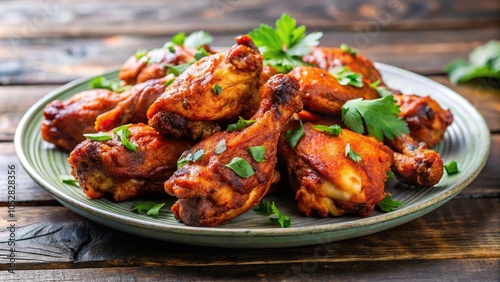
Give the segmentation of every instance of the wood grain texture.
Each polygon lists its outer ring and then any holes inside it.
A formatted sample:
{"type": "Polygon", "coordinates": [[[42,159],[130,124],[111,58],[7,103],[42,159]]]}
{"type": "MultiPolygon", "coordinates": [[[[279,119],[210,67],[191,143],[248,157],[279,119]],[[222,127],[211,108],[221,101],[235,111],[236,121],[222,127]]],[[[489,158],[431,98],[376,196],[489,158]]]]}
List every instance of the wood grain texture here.
{"type": "MultiPolygon", "coordinates": [[[[134,236],[100,226],[69,211],[63,207],[19,207],[16,225],[16,249],[17,269],[44,269],[81,267],[184,266],[263,265],[305,263],[305,264],[378,261],[381,265],[386,261],[462,259],[492,259],[500,257],[500,248],[498,244],[500,221],[497,215],[500,210],[497,199],[455,199],[425,216],[411,222],[389,230],[363,237],[333,243],[325,242],[316,246],[287,248],[275,250],[244,249],[246,250],[191,246],[160,241],[134,236]]],[[[0,269],[8,269],[6,255],[8,250],[3,243],[0,248],[0,269]]],[[[0,243],[5,242],[9,235],[8,230],[0,228],[0,243]]],[[[3,212],[0,217],[5,223],[6,217],[3,212]]]]}
{"type": "Polygon", "coordinates": [[[44,1],[0,1],[0,37],[9,38],[60,37],[70,37],[103,36],[121,34],[161,35],[174,33],[180,30],[192,31],[198,29],[191,24],[194,20],[206,30],[214,33],[225,32],[238,32],[245,31],[262,23],[272,24],[282,13],[286,12],[297,18],[302,19],[300,23],[317,29],[328,30],[403,30],[461,28],[471,28],[479,26],[496,26],[500,21],[498,15],[500,8],[498,1],[478,0],[454,1],[450,0],[440,1],[399,1],[377,0],[368,2],[360,0],[348,1],[337,0],[333,1],[324,0],[311,2],[296,0],[264,1],[220,0],[208,1],[196,0],[187,2],[146,0],[140,1],[75,1],[48,0],[44,1]]]}
{"type": "MultiPolygon", "coordinates": [[[[170,39],[170,35],[165,35],[149,37],[143,36],[114,36],[85,38],[29,39],[0,39],[0,84],[61,84],[80,77],[97,75],[107,70],[120,67],[126,59],[140,49],[153,49],[161,46],[170,39]]],[[[371,60],[386,63],[426,75],[443,73],[443,67],[452,60],[460,58],[465,59],[470,51],[481,44],[495,38],[500,38],[500,28],[460,30],[460,37],[455,35],[453,30],[367,32],[362,30],[351,32],[325,32],[320,44],[326,46],[338,46],[342,43],[346,43],[356,49],[371,60]]],[[[213,46],[233,46],[235,37],[250,30],[248,29],[240,33],[236,32],[230,32],[223,35],[214,35],[213,46]]]]}
{"type": "Polygon", "coordinates": [[[322,281],[352,281],[355,273],[356,281],[426,281],[430,280],[463,281],[497,281],[498,277],[495,273],[499,266],[500,259],[461,259],[441,260],[385,261],[380,263],[362,262],[337,262],[303,263],[255,265],[210,266],[182,267],[160,266],[134,267],[87,268],[65,269],[30,270],[19,270],[14,274],[0,271],[0,280],[7,281],[114,281],[177,281],[181,279],[187,281],[322,281]],[[444,270],[447,274],[443,275],[444,270]]]}

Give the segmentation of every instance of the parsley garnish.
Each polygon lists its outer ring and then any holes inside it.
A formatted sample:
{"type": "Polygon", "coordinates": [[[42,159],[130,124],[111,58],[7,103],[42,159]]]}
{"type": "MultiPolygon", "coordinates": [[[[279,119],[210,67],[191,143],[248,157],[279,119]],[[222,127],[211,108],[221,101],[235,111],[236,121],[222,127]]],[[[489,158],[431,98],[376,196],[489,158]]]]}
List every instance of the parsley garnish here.
{"type": "Polygon", "coordinates": [[[226,149],[226,144],[225,139],[222,139],[216,144],[215,149],[215,154],[219,155],[219,154],[223,153],[226,149]]]}
{"type": "Polygon", "coordinates": [[[483,77],[488,77],[500,79],[500,41],[493,40],[476,48],[469,55],[469,61],[459,60],[454,61],[445,66],[444,70],[448,73],[450,81],[454,83],[459,83],[468,81],[474,78],[483,77]]]}
{"type": "Polygon", "coordinates": [[[160,210],[165,204],[166,203],[157,203],[149,201],[147,202],[137,203],[133,205],[132,210],[136,210],[138,213],[142,214],[146,214],[152,216],[156,216],[158,215],[160,210]]]}
{"type": "Polygon", "coordinates": [[[362,160],[362,159],[361,155],[357,153],[350,147],[350,143],[348,143],[345,148],[345,156],[349,156],[354,162],[358,162],[362,160]]]}
{"type": "Polygon", "coordinates": [[[302,121],[300,121],[300,124],[295,128],[287,130],[285,140],[290,146],[293,150],[295,148],[298,143],[305,135],[303,127],[302,121]]]}
{"type": "Polygon", "coordinates": [[[386,178],[387,180],[394,179],[395,177],[395,175],[393,171],[389,170],[386,172],[386,178]]]}
{"type": "Polygon", "coordinates": [[[254,160],[258,162],[262,162],[265,161],[264,154],[265,156],[265,147],[263,146],[252,146],[254,147],[249,147],[248,150],[252,156],[254,160]]]}
{"type": "Polygon", "coordinates": [[[204,57],[209,56],[209,53],[203,48],[199,48],[195,54],[194,55],[195,59],[198,61],[204,57]]]}
{"type": "Polygon", "coordinates": [[[237,130],[241,130],[255,123],[255,120],[249,119],[251,120],[246,120],[240,116],[237,122],[238,123],[229,124],[227,127],[227,131],[230,132],[237,130]]]}
{"type": "Polygon", "coordinates": [[[223,90],[221,86],[217,84],[213,84],[215,85],[211,88],[212,90],[217,96],[221,94],[223,90]]]}
{"type": "Polygon", "coordinates": [[[344,43],[343,43],[340,45],[340,49],[345,52],[354,56],[358,53],[346,44],[344,43]]]}
{"type": "Polygon", "coordinates": [[[188,67],[192,65],[194,63],[190,62],[192,63],[187,63],[179,65],[165,65],[166,68],[168,68],[167,73],[168,74],[173,74],[174,76],[178,76],[185,71],[188,67]]]}
{"type": "Polygon", "coordinates": [[[127,124],[118,127],[112,130],[112,132],[116,134],[119,138],[123,146],[130,150],[135,152],[137,148],[138,145],[129,141],[128,138],[130,136],[130,132],[128,128],[130,125],[131,124],[127,124]]]}
{"type": "Polygon", "coordinates": [[[255,173],[253,169],[249,163],[244,159],[239,157],[234,157],[231,161],[231,162],[225,165],[227,167],[234,171],[236,174],[243,178],[247,178],[255,174],[255,173]]]}
{"type": "Polygon", "coordinates": [[[98,76],[98,77],[93,78],[90,83],[90,87],[93,89],[107,89],[114,92],[119,93],[123,92],[130,87],[121,86],[119,81],[115,81],[109,80],[102,76],[98,76]]]}
{"type": "Polygon", "coordinates": [[[376,90],[380,97],[384,97],[392,94],[389,89],[385,86],[380,86],[378,85],[382,82],[379,80],[377,80],[372,83],[369,84],[369,85],[372,89],[376,90]]]}
{"type": "Polygon", "coordinates": [[[401,112],[393,96],[389,95],[378,99],[370,100],[364,100],[360,98],[347,101],[342,107],[342,120],[348,128],[358,133],[363,134],[364,132],[364,124],[366,124],[367,130],[369,135],[374,136],[379,140],[382,141],[384,136],[391,140],[396,136],[400,137],[403,134],[408,134],[409,130],[406,121],[402,119],[397,115],[401,112]]]}
{"type": "Polygon", "coordinates": [[[355,87],[360,88],[363,86],[362,77],[362,75],[358,73],[353,72],[348,68],[345,66],[339,66],[330,70],[329,73],[333,75],[337,80],[339,84],[344,86],[347,85],[351,85],[355,87]]]}
{"type": "Polygon", "coordinates": [[[212,36],[208,33],[203,31],[197,31],[192,33],[188,36],[183,32],[182,32],[175,34],[169,42],[165,43],[164,47],[168,47],[169,43],[172,43],[178,45],[182,45],[187,47],[198,48],[204,45],[210,44],[213,40],[212,36]]]}
{"type": "Polygon", "coordinates": [[[275,218],[270,218],[269,217],[268,222],[273,223],[279,223],[282,228],[286,228],[291,227],[291,218],[281,213],[275,204],[273,200],[272,204],[271,202],[262,200],[259,204],[254,210],[257,213],[262,214],[267,216],[273,214],[277,215],[279,217],[275,218]]]}
{"type": "Polygon", "coordinates": [[[342,129],[339,125],[335,124],[335,125],[328,126],[322,125],[315,125],[313,128],[320,131],[328,133],[334,136],[337,136],[341,134],[342,133],[342,129]]]}
{"type": "Polygon", "coordinates": [[[190,162],[195,162],[202,158],[205,154],[205,151],[201,149],[199,149],[193,153],[189,153],[184,157],[181,155],[177,162],[177,169],[179,169],[183,166],[190,162]]]}
{"type": "Polygon", "coordinates": [[[112,139],[111,136],[108,135],[108,133],[100,131],[101,132],[93,133],[84,134],[82,135],[88,139],[95,141],[107,141],[112,139]]]}
{"type": "Polygon", "coordinates": [[[396,209],[402,205],[402,202],[396,201],[392,199],[392,195],[388,194],[390,195],[385,196],[377,205],[382,211],[386,212],[390,212],[396,209]]]}
{"type": "Polygon", "coordinates": [[[139,60],[143,57],[148,53],[148,50],[144,50],[146,49],[142,50],[138,50],[134,55],[135,56],[137,60],[139,60]]]}
{"type": "Polygon", "coordinates": [[[455,174],[459,172],[457,163],[455,162],[457,161],[451,161],[451,162],[445,165],[444,167],[448,175],[450,175],[455,174]]]}
{"type": "Polygon", "coordinates": [[[59,178],[59,181],[65,184],[72,185],[78,187],[78,181],[71,175],[59,175],[58,180],[59,178]]]}
{"type": "Polygon", "coordinates": [[[319,45],[319,40],[323,34],[320,32],[314,32],[305,36],[306,28],[304,25],[296,27],[296,20],[287,14],[283,14],[275,23],[276,28],[263,24],[249,32],[249,35],[262,53],[264,60],[264,64],[274,67],[278,72],[287,73],[297,66],[307,65],[302,60],[303,55],[308,55],[311,51],[310,47],[319,45]]]}

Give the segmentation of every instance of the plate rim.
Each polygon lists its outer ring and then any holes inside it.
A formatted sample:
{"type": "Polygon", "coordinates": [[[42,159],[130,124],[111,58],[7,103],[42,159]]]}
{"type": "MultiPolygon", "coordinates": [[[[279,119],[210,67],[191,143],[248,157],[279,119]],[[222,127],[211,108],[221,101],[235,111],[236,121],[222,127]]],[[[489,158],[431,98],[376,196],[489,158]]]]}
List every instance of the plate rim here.
{"type": "MultiPolygon", "coordinates": [[[[445,203],[459,193],[472,182],[483,169],[490,151],[491,141],[490,132],[484,118],[470,102],[453,90],[435,81],[420,75],[391,65],[375,62],[376,68],[382,71],[389,71],[431,86],[440,92],[453,94],[453,98],[461,105],[466,107],[475,114],[480,121],[477,131],[487,135],[485,139],[487,143],[481,149],[478,153],[482,157],[475,170],[469,173],[464,180],[456,185],[438,193],[426,201],[403,207],[395,211],[371,217],[338,223],[325,224],[317,226],[303,226],[287,228],[238,228],[194,227],[182,225],[176,226],[164,223],[146,222],[117,213],[110,212],[105,210],[97,210],[93,207],[70,197],[52,185],[38,173],[35,167],[29,161],[22,147],[23,136],[27,133],[26,128],[30,121],[36,117],[42,111],[46,104],[55,99],[62,93],[89,81],[96,76],[83,77],[72,81],[53,90],[38,101],[24,114],[17,127],[14,138],[15,149],[20,162],[30,177],[57,200],[67,207],[80,214],[77,209],[94,217],[92,220],[102,223],[111,220],[115,222],[129,225],[133,228],[145,228],[159,232],[197,236],[212,236],[221,237],[225,236],[243,238],[286,236],[297,236],[305,233],[311,235],[380,225],[387,222],[403,219],[398,225],[405,223],[433,210],[445,203]]],[[[100,75],[108,76],[115,74],[119,70],[111,70],[100,75]]],[[[289,246],[312,245],[309,243],[303,244],[297,243],[289,246]]],[[[111,228],[120,229],[115,226],[103,223],[111,228]]],[[[264,246],[250,246],[253,247],[269,247],[268,243],[264,246]]],[[[200,244],[208,246],[217,244],[200,244]]],[[[371,233],[382,231],[378,230],[371,233]]]]}

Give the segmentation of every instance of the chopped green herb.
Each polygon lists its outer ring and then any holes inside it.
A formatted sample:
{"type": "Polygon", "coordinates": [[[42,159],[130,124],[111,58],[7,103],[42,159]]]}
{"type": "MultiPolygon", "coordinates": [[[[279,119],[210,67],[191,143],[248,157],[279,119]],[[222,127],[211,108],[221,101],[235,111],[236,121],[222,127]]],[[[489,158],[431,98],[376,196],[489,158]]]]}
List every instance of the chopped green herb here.
{"type": "Polygon", "coordinates": [[[330,134],[336,136],[340,135],[342,133],[342,129],[339,125],[335,124],[335,125],[328,126],[322,125],[315,125],[313,128],[323,132],[329,133],[330,134]]]}
{"type": "Polygon", "coordinates": [[[107,141],[112,139],[111,136],[107,135],[109,134],[105,132],[100,131],[102,132],[84,134],[82,135],[88,139],[95,141],[107,141]]]}
{"type": "Polygon", "coordinates": [[[197,61],[203,58],[204,57],[209,56],[209,54],[206,50],[206,49],[203,48],[199,48],[195,54],[194,55],[194,56],[197,61]]]}
{"type": "Polygon", "coordinates": [[[396,201],[392,199],[392,195],[388,194],[390,195],[385,196],[377,205],[382,211],[386,212],[390,212],[396,209],[402,205],[402,202],[396,201]]]}
{"type": "Polygon", "coordinates": [[[149,201],[145,202],[139,203],[137,203],[133,205],[132,210],[136,210],[138,213],[142,214],[146,214],[152,216],[156,216],[158,215],[160,210],[165,204],[166,203],[157,203],[149,201]]]}
{"type": "Polygon", "coordinates": [[[219,155],[219,154],[223,153],[226,149],[226,144],[225,139],[221,139],[216,145],[215,150],[215,154],[219,155]]]}
{"type": "Polygon", "coordinates": [[[231,162],[226,165],[225,166],[229,168],[235,172],[238,175],[243,178],[247,178],[255,174],[254,170],[253,169],[249,163],[244,159],[239,157],[234,157],[231,161],[231,162]]]}
{"type": "Polygon", "coordinates": [[[350,143],[348,143],[345,148],[345,156],[349,156],[354,162],[358,162],[362,160],[362,159],[361,155],[357,153],[350,147],[350,143]]]}
{"type": "Polygon", "coordinates": [[[363,86],[362,75],[359,73],[352,72],[350,69],[345,66],[339,66],[329,70],[329,73],[333,75],[337,80],[340,85],[350,85],[355,87],[360,88],[363,86]]]}
{"type": "Polygon", "coordinates": [[[138,50],[134,55],[137,60],[139,60],[143,57],[148,53],[148,50],[138,50]]]}
{"type": "Polygon", "coordinates": [[[409,131],[406,121],[402,119],[397,115],[401,112],[393,96],[389,95],[378,99],[370,100],[364,100],[361,98],[347,101],[342,107],[342,120],[348,128],[360,134],[364,133],[364,125],[365,123],[369,135],[374,136],[379,140],[382,141],[384,136],[391,140],[396,136],[400,137],[403,133],[408,135],[409,131]]]}
{"type": "Polygon", "coordinates": [[[392,94],[389,89],[385,86],[380,86],[378,85],[382,82],[379,80],[378,80],[374,82],[369,84],[369,85],[372,89],[376,90],[380,97],[384,97],[392,94]]]}
{"type": "Polygon", "coordinates": [[[112,130],[112,132],[116,134],[119,131],[124,130],[128,130],[128,129],[131,124],[124,124],[126,125],[122,125],[117,127],[112,130]]]}
{"type": "Polygon", "coordinates": [[[192,33],[183,40],[183,44],[179,44],[179,45],[183,45],[187,47],[198,48],[204,45],[210,44],[213,40],[212,36],[208,33],[203,31],[197,31],[192,33]]]}
{"type": "Polygon", "coordinates": [[[344,43],[343,43],[340,45],[340,49],[345,52],[354,56],[358,53],[346,44],[344,43]]]}
{"type": "Polygon", "coordinates": [[[171,42],[177,45],[183,45],[186,38],[186,34],[184,32],[180,32],[176,34],[172,37],[171,42]]]}
{"type": "Polygon", "coordinates": [[[119,93],[123,92],[130,87],[126,87],[119,84],[121,83],[117,81],[113,81],[109,80],[102,76],[98,76],[91,80],[90,85],[91,89],[107,89],[114,92],[119,93]]]}
{"type": "Polygon", "coordinates": [[[457,161],[451,161],[451,162],[445,165],[444,167],[448,175],[450,175],[455,174],[459,172],[457,163],[455,162],[457,161]]]}
{"type": "Polygon", "coordinates": [[[466,82],[472,79],[482,77],[488,77],[500,79],[500,41],[496,40],[492,40],[487,43],[476,48],[469,55],[469,61],[459,60],[452,61],[452,62],[445,66],[444,70],[448,73],[450,81],[454,83],[459,83],[466,82]]]}
{"type": "Polygon", "coordinates": [[[167,87],[171,85],[174,81],[176,79],[173,78],[165,82],[165,87],[167,87]]]}
{"type": "Polygon", "coordinates": [[[249,32],[249,35],[260,50],[263,56],[265,65],[269,65],[275,68],[278,72],[287,73],[295,67],[306,65],[303,61],[302,57],[311,53],[310,47],[319,45],[319,39],[324,35],[320,32],[315,32],[305,36],[306,28],[304,25],[296,27],[296,20],[287,14],[283,14],[275,23],[276,28],[263,24],[249,32]]]}
{"type": "Polygon", "coordinates": [[[183,156],[184,154],[178,159],[177,164],[177,169],[179,169],[183,166],[190,162],[195,162],[202,158],[205,154],[205,151],[201,149],[200,149],[192,153],[188,153],[184,158],[183,156]]]}
{"type": "Polygon", "coordinates": [[[254,147],[249,147],[248,150],[252,156],[254,160],[258,162],[262,162],[265,161],[264,154],[265,156],[265,147],[263,146],[252,146],[254,147]]]}
{"type": "Polygon", "coordinates": [[[221,94],[223,90],[221,86],[217,84],[213,84],[215,85],[211,88],[213,92],[217,95],[220,95],[221,94]]]}
{"type": "Polygon", "coordinates": [[[393,171],[391,170],[390,170],[386,172],[386,178],[387,180],[394,179],[395,177],[395,175],[393,171]]]}
{"type": "Polygon", "coordinates": [[[273,223],[279,223],[282,228],[286,228],[291,227],[291,218],[287,216],[282,214],[275,204],[273,200],[272,204],[271,202],[262,200],[259,204],[254,210],[257,213],[268,216],[269,215],[273,214],[279,216],[276,218],[268,218],[268,222],[273,223]]]}
{"type": "Polygon", "coordinates": [[[246,120],[240,116],[237,122],[238,123],[229,124],[227,128],[227,131],[230,132],[237,130],[241,130],[255,123],[255,120],[249,119],[251,120],[246,120]]]}
{"type": "Polygon", "coordinates": [[[295,148],[298,143],[305,135],[303,127],[302,121],[300,121],[300,124],[296,127],[292,129],[287,130],[285,140],[290,146],[293,150],[295,148]]]}
{"type": "Polygon", "coordinates": [[[173,74],[174,76],[178,76],[182,73],[190,66],[194,63],[192,62],[183,64],[179,65],[165,65],[165,66],[167,69],[167,74],[173,74]]]}
{"type": "Polygon", "coordinates": [[[59,181],[65,184],[72,185],[78,187],[78,181],[71,175],[59,175],[58,180],[59,178],[59,181]]]}
{"type": "Polygon", "coordinates": [[[129,137],[131,132],[130,132],[128,128],[130,125],[131,124],[128,124],[117,127],[111,131],[116,134],[119,138],[123,146],[130,150],[135,152],[137,148],[138,145],[129,141],[128,138],[129,137]]]}
{"type": "Polygon", "coordinates": [[[176,52],[175,45],[174,43],[169,41],[170,42],[166,42],[163,47],[164,48],[168,49],[170,53],[175,54],[176,52]]]}

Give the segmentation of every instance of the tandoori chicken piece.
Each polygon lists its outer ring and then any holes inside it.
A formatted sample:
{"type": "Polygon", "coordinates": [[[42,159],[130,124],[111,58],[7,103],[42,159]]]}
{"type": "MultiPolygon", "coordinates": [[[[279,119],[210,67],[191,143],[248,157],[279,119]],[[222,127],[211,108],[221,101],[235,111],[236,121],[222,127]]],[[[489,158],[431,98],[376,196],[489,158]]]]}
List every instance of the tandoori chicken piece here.
{"type": "Polygon", "coordinates": [[[154,79],[141,83],[135,85],[128,90],[128,97],[122,101],[121,101],[111,110],[99,115],[95,121],[95,128],[99,131],[108,131],[118,126],[130,123],[147,123],[147,111],[151,105],[159,96],[165,92],[166,87],[165,83],[171,79],[173,79],[173,75],[168,76],[160,79],[154,79]]]}
{"type": "Polygon", "coordinates": [[[436,185],[442,177],[443,173],[443,162],[440,156],[436,151],[429,149],[427,145],[423,142],[417,142],[410,135],[403,134],[401,138],[395,137],[394,140],[384,140],[384,143],[391,147],[394,151],[394,160],[392,165],[393,171],[400,175],[405,183],[418,187],[430,187],[436,185]]]}
{"type": "Polygon", "coordinates": [[[447,127],[453,122],[453,115],[449,110],[445,110],[434,100],[428,96],[424,97],[410,94],[394,94],[394,97],[397,103],[400,107],[400,112],[399,116],[407,121],[411,137],[417,141],[426,143],[429,148],[433,148],[442,141],[447,127]]]}
{"type": "MultiPolygon", "coordinates": [[[[390,170],[392,161],[392,150],[374,138],[365,136],[345,129],[337,136],[315,129],[313,123],[303,123],[304,136],[293,149],[286,140],[286,133],[281,135],[278,149],[281,158],[285,161],[292,187],[296,193],[295,198],[298,202],[298,208],[301,213],[307,216],[324,217],[351,214],[362,216],[368,216],[374,209],[375,205],[385,197],[384,188],[386,180],[386,173],[390,170]],[[357,162],[345,153],[347,145],[356,153],[362,158],[357,162]]],[[[297,122],[291,122],[285,129],[290,130],[299,127],[297,122]]]]}
{"type": "Polygon", "coordinates": [[[260,91],[263,98],[258,111],[252,118],[255,122],[240,130],[230,132],[224,131],[213,135],[203,140],[181,156],[186,162],[165,184],[165,192],[180,199],[170,208],[177,219],[190,226],[217,226],[223,224],[257,205],[268,191],[275,175],[274,171],[277,160],[276,154],[279,135],[284,125],[293,114],[301,110],[302,104],[300,99],[298,82],[292,77],[281,73],[269,79],[260,91]],[[243,166],[247,168],[243,171],[236,166],[243,166]],[[237,163],[233,168],[227,167],[237,163]],[[251,150],[256,150],[252,155],[251,150]]]}
{"type": "Polygon", "coordinates": [[[123,201],[146,195],[164,195],[163,184],[173,173],[177,168],[177,160],[183,151],[194,145],[191,141],[166,139],[149,126],[142,124],[133,124],[128,127],[130,134],[127,140],[138,145],[135,152],[126,148],[115,134],[107,133],[113,137],[110,141],[95,141],[87,139],[78,145],[71,153],[68,161],[72,169],[71,173],[77,179],[80,186],[88,197],[92,199],[107,197],[117,202],[123,201]]]}
{"type": "Polygon", "coordinates": [[[245,113],[254,112],[259,100],[258,85],[262,68],[262,56],[249,36],[244,35],[236,38],[237,44],[227,51],[202,58],[177,77],[165,93],[155,101],[148,111],[149,124],[162,134],[176,138],[187,137],[194,139],[205,138],[214,133],[220,131],[219,122],[226,122],[234,120],[241,116],[245,116],[245,113]]]}
{"type": "Polygon", "coordinates": [[[300,90],[304,93],[303,96],[304,109],[314,113],[318,113],[336,116],[340,116],[341,112],[341,107],[349,100],[358,98],[369,99],[375,99],[380,97],[377,92],[364,82],[361,87],[349,85],[341,85],[333,75],[327,71],[316,67],[295,67],[289,74],[297,78],[300,84],[300,90]]]}
{"type": "Polygon", "coordinates": [[[74,149],[78,143],[82,142],[85,138],[83,134],[97,132],[94,127],[96,117],[101,114],[113,109],[118,103],[127,97],[126,93],[119,94],[105,89],[95,89],[81,92],[65,101],[59,100],[55,100],[46,105],[44,112],[44,119],[42,123],[41,130],[42,138],[59,148],[66,151],[70,151],[74,149]]]}
{"type": "Polygon", "coordinates": [[[374,66],[372,62],[358,53],[352,54],[339,48],[317,46],[319,47],[312,47],[312,53],[303,57],[304,62],[308,63],[327,71],[339,66],[346,66],[353,72],[362,74],[363,78],[370,83],[380,80],[383,85],[382,78],[378,70],[374,66]]]}

